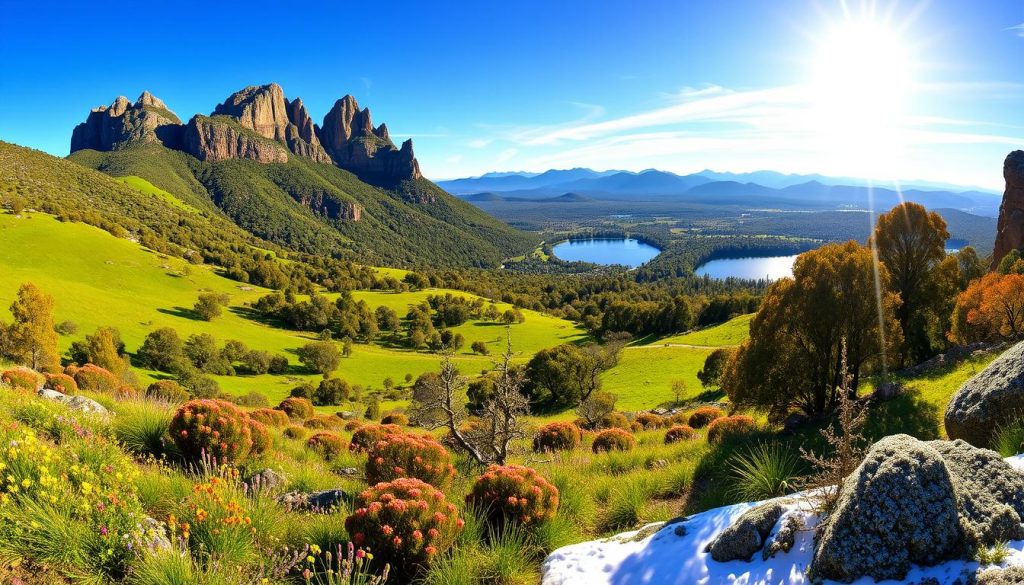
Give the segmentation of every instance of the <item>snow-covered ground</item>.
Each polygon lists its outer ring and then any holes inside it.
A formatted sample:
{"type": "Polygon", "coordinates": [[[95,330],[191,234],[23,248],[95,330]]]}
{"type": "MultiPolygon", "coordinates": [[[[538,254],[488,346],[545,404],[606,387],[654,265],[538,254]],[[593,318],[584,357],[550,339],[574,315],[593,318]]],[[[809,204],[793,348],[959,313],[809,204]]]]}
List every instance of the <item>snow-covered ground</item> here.
{"type": "MultiPolygon", "coordinates": [[[[555,550],[543,565],[543,585],[781,585],[810,583],[804,574],[813,554],[813,532],[809,529],[817,524],[817,518],[800,499],[789,498],[785,502],[787,512],[775,526],[776,531],[789,515],[799,515],[808,529],[800,532],[792,549],[787,553],[780,552],[773,558],[764,561],[758,552],[750,562],[736,561],[725,563],[714,562],[704,549],[715,537],[746,511],[760,503],[745,503],[714,509],[692,516],[678,524],[669,524],[654,532],[655,525],[606,539],[581,543],[555,550]]],[[[883,581],[887,585],[918,583],[932,577],[942,585],[951,584],[965,573],[972,573],[979,567],[977,562],[951,561],[930,567],[914,567],[903,581],[883,581]]],[[[1024,540],[1009,543],[1010,554],[1002,566],[1024,565],[1024,540]]],[[[1006,460],[1019,470],[1024,471],[1024,454],[1006,460]]],[[[866,576],[854,584],[865,585],[876,583],[866,576]]]]}

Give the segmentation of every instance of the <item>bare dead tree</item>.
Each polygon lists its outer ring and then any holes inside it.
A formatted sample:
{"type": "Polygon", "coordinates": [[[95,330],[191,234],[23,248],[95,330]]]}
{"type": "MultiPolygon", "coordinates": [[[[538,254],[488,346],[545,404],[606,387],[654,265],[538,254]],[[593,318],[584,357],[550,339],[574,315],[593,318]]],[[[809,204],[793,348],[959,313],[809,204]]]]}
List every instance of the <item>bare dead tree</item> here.
{"type": "Polygon", "coordinates": [[[494,463],[505,464],[509,456],[513,442],[526,436],[522,426],[522,417],[529,415],[529,400],[521,391],[525,378],[521,369],[512,366],[513,356],[510,334],[507,330],[507,348],[495,366],[496,377],[493,394],[485,400],[479,414],[479,423],[463,427],[469,415],[466,405],[465,394],[467,379],[459,373],[452,361],[452,352],[444,351],[439,375],[425,384],[414,396],[414,402],[410,411],[413,421],[429,429],[446,428],[456,446],[466,452],[477,462],[483,465],[494,463]]]}

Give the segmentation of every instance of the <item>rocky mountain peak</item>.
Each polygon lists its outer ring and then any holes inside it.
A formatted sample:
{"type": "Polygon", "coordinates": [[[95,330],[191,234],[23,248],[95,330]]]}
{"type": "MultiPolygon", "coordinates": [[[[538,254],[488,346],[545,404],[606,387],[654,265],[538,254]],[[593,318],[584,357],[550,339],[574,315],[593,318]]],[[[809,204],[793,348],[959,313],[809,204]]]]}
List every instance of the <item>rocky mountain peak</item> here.
{"type": "Polygon", "coordinates": [[[388,129],[386,123],[381,123],[378,127],[374,129],[373,133],[383,140],[390,141],[390,137],[388,129]]]}
{"type": "Polygon", "coordinates": [[[165,109],[170,111],[164,102],[148,91],[143,91],[135,102],[135,107],[145,107],[147,106],[165,109]]]}
{"type": "Polygon", "coordinates": [[[398,149],[391,140],[387,126],[383,123],[375,129],[369,108],[361,109],[353,96],[347,95],[337,101],[325,117],[320,132],[321,142],[327,152],[338,166],[370,179],[391,182],[422,177],[410,143],[398,149]]]}
{"type": "Polygon", "coordinates": [[[993,256],[992,269],[997,268],[1000,262],[1010,251],[1024,247],[1024,150],[1018,150],[1010,153],[1004,161],[1003,173],[1006,185],[1000,209],[997,236],[993,256]]]}
{"type": "Polygon", "coordinates": [[[243,126],[266,138],[283,142],[286,138],[286,131],[289,123],[283,89],[275,83],[259,86],[249,86],[231,95],[213,111],[213,115],[226,115],[234,118],[243,126]]]}
{"type": "Polygon", "coordinates": [[[85,148],[104,151],[118,149],[138,144],[157,143],[174,148],[179,147],[182,129],[179,119],[160,101],[145,91],[134,104],[125,97],[120,95],[109,106],[100,106],[92,109],[86,121],[76,126],[72,134],[71,145],[71,153],[85,148]],[[146,109],[159,103],[159,110],[146,109]]]}

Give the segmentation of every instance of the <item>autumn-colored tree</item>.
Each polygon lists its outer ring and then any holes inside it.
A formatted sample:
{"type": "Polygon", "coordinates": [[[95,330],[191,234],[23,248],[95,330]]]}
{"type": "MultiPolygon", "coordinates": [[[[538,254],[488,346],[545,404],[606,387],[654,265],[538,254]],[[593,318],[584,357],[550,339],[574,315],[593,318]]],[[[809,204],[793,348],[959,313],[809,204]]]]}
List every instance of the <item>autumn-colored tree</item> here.
{"type": "Polygon", "coordinates": [[[937,212],[928,212],[922,205],[912,202],[904,202],[878,218],[870,243],[877,253],[879,259],[889,269],[889,289],[899,295],[901,303],[896,309],[896,315],[904,335],[904,359],[916,362],[933,355],[933,340],[929,335],[929,320],[942,311],[944,300],[938,290],[936,269],[946,257],[945,244],[949,237],[945,221],[937,212]]]}
{"type": "Polygon", "coordinates": [[[93,334],[86,336],[85,341],[77,341],[72,344],[70,352],[72,360],[82,365],[89,363],[102,367],[119,376],[127,369],[128,365],[123,355],[124,351],[124,345],[117,329],[110,327],[99,327],[93,334]]]}
{"type": "Polygon", "coordinates": [[[34,283],[23,283],[18,291],[17,297],[10,307],[10,311],[15,321],[6,329],[9,340],[7,350],[12,356],[23,364],[39,371],[59,371],[60,363],[60,355],[58,347],[58,335],[54,328],[54,298],[43,292],[34,283]]]}
{"type": "Polygon", "coordinates": [[[1024,275],[1014,273],[1004,274],[992,272],[975,281],[963,292],[958,296],[952,319],[951,340],[958,343],[969,343],[979,341],[994,341],[1018,339],[1024,332],[1024,275]]]}
{"type": "Polygon", "coordinates": [[[769,288],[751,324],[749,337],[731,358],[722,375],[721,386],[737,406],[757,406],[767,408],[774,417],[781,418],[794,408],[814,417],[830,412],[837,404],[837,393],[845,376],[851,377],[850,393],[855,395],[860,376],[875,366],[881,366],[902,344],[901,329],[894,315],[900,298],[889,290],[889,275],[884,265],[876,265],[870,249],[852,241],[842,244],[830,244],[799,256],[795,264],[793,278],[780,279],[769,288]],[[845,367],[841,356],[844,341],[848,352],[845,367]]]}

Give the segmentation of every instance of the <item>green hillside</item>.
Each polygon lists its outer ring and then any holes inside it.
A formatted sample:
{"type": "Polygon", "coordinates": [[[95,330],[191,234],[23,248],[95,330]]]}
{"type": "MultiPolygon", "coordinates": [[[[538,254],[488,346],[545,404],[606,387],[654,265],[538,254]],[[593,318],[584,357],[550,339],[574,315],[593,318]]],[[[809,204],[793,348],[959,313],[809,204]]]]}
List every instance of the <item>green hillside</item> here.
{"type": "Polygon", "coordinates": [[[315,254],[346,255],[367,263],[408,266],[496,266],[505,258],[519,254],[536,246],[537,237],[509,227],[470,204],[454,198],[427,180],[408,181],[393,191],[365,184],[349,171],[290,155],[286,164],[263,164],[247,160],[228,160],[214,163],[202,162],[186,154],[153,144],[108,152],[85,150],[74,153],[69,159],[116,177],[137,176],[186,203],[204,210],[214,206],[247,232],[290,249],[315,254]]]}

